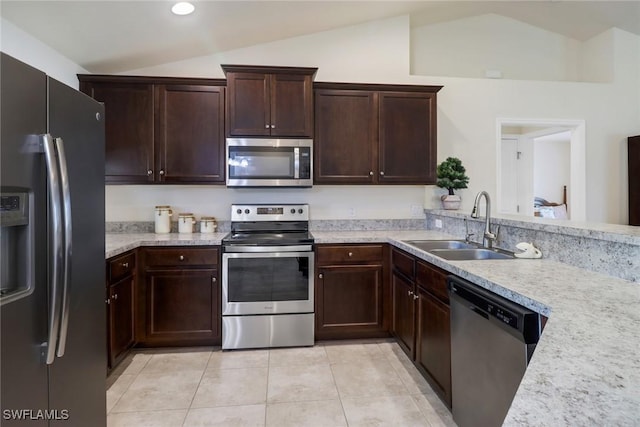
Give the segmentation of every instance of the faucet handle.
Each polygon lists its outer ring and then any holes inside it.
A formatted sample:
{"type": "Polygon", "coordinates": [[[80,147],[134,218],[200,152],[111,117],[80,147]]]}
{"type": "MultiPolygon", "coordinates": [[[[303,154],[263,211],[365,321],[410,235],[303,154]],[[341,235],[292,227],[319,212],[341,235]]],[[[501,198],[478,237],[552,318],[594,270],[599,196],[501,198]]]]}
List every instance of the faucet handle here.
{"type": "Polygon", "coordinates": [[[466,233],[465,240],[468,244],[469,243],[471,242],[470,238],[476,234],[474,233],[466,233]]]}
{"type": "Polygon", "coordinates": [[[500,224],[496,224],[493,232],[485,233],[485,238],[491,239],[489,240],[492,242],[497,242],[499,237],[500,224]]]}

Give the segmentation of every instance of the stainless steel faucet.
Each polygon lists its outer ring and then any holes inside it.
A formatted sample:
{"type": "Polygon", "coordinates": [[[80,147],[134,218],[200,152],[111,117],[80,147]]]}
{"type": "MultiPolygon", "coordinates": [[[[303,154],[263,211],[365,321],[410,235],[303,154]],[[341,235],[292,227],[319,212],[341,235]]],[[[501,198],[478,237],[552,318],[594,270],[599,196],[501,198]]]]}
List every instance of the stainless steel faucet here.
{"type": "Polygon", "coordinates": [[[471,215],[472,218],[479,218],[478,212],[479,210],[479,203],[482,196],[484,196],[486,200],[485,225],[483,240],[483,246],[486,248],[492,248],[494,242],[497,238],[497,233],[495,234],[491,232],[490,215],[491,207],[491,203],[489,194],[485,191],[480,191],[476,196],[473,208],[471,215]]]}

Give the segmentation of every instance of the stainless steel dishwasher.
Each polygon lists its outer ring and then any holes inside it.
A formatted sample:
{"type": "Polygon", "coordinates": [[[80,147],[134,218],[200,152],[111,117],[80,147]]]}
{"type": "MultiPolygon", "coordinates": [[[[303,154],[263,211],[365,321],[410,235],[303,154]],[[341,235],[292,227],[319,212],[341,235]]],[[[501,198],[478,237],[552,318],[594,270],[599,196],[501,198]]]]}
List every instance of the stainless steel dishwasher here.
{"type": "Polygon", "coordinates": [[[534,312],[456,276],[449,276],[448,285],[450,296],[451,320],[451,353],[452,407],[453,419],[459,427],[475,426],[480,427],[501,426],[507,413],[540,336],[540,315],[534,312]]]}

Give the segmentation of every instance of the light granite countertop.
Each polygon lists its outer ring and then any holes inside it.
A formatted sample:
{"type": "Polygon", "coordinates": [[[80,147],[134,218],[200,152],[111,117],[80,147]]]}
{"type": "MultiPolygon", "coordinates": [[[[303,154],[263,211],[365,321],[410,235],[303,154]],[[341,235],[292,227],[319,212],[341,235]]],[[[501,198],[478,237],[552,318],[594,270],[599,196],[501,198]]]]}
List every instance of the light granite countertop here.
{"type": "MultiPolygon", "coordinates": [[[[447,261],[405,244],[403,240],[446,239],[453,236],[437,231],[425,230],[377,231],[313,231],[316,243],[363,243],[374,242],[389,243],[435,265],[549,317],[547,324],[504,423],[508,426],[635,426],[640,425],[640,285],[631,282],[544,259],[534,260],[515,259],[509,260],[447,261]]],[[[225,233],[202,235],[196,233],[191,236],[143,234],[106,234],[106,258],[111,257],[139,246],[195,245],[219,245],[225,233]]]]}

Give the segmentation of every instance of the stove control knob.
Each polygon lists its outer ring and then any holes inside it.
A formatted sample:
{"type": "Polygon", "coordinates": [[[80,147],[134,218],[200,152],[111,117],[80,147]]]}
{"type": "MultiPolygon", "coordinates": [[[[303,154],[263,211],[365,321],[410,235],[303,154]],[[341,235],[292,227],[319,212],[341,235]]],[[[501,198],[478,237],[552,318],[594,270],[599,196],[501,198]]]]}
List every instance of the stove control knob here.
{"type": "Polygon", "coordinates": [[[244,213],[247,214],[251,213],[250,212],[250,210],[249,209],[245,209],[244,213]]]}
{"type": "Polygon", "coordinates": [[[301,209],[298,209],[298,213],[301,214],[303,213],[303,209],[299,208],[301,209]]]}
{"type": "Polygon", "coordinates": [[[242,214],[242,210],[241,209],[237,209],[236,213],[238,214],[242,214]]]}
{"type": "Polygon", "coordinates": [[[296,210],[293,208],[290,210],[291,214],[295,214],[296,210]]]}

